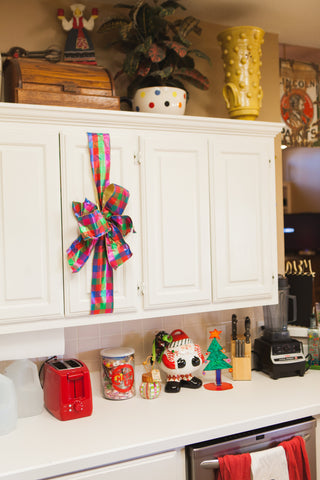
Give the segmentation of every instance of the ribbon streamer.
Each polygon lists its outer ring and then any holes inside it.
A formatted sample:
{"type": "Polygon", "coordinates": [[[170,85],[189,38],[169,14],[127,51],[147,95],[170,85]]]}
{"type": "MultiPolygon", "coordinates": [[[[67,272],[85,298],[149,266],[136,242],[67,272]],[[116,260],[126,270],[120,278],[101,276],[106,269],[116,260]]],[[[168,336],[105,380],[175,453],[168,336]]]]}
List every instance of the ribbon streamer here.
{"type": "Polygon", "coordinates": [[[72,202],[72,209],[78,222],[80,234],[67,251],[68,262],[73,272],[78,272],[87,261],[93,249],[94,251],[92,274],[91,299],[91,314],[109,313],[113,312],[113,270],[120,266],[132,256],[129,245],[124,241],[124,237],[132,230],[133,226],[131,218],[122,214],[128,202],[129,192],[125,188],[109,182],[110,166],[110,138],[108,134],[100,134],[88,133],[91,166],[99,203],[98,207],[86,198],[83,203],[77,202],[72,202]]]}

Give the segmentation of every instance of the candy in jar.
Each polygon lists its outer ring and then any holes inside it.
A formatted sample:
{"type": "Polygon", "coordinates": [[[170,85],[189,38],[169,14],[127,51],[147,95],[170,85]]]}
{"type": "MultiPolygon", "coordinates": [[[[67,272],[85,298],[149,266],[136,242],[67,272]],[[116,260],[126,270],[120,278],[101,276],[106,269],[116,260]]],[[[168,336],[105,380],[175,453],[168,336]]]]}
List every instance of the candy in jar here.
{"type": "Polygon", "coordinates": [[[129,399],[135,395],[134,374],[134,349],[125,347],[118,347],[120,348],[105,349],[100,352],[101,358],[101,377],[103,394],[105,398],[116,400],[129,399]]]}

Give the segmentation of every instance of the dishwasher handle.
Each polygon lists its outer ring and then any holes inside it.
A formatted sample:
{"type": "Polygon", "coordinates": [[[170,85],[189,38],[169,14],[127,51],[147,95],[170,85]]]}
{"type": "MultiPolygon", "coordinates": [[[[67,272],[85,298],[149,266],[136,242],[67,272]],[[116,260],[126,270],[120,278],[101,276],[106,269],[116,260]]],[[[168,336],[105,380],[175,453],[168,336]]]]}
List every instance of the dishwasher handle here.
{"type": "Polygon", "coordinates": [[[200,467],[207,469],[219,469],[219,460],[217,459],[214,459],[210,460],[205,460],[200,463],[200,467]]]}
{"type": "MultiPolygon", "coordinates": [[[[200,467],[207,469],[219,469],[219,460],[217,459],[212,459],[208,460],[205,460],[200,463],[200,467]]],[[[304,434],[306,435],[301,435],[304,440],[307,441],[310,439],[310,434],[304,434]]]]}

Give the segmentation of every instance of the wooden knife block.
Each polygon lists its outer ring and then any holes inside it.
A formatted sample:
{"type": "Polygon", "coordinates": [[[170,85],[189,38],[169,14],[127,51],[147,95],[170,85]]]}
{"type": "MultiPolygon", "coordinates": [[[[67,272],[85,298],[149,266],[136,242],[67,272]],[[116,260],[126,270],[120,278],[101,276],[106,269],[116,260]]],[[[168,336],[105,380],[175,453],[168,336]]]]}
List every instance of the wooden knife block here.
{"type": "MultiPolygon", "coordinates": [[[[251,343],[245,343],[245,350],[244,357],[236,357],[236,341],[231,339],[231,352],[232,372],[233,380],[251,380],[251,343]]],[[[245,335],[240,335],[236,337],[239,340],[245,340],[245,335]]]]}

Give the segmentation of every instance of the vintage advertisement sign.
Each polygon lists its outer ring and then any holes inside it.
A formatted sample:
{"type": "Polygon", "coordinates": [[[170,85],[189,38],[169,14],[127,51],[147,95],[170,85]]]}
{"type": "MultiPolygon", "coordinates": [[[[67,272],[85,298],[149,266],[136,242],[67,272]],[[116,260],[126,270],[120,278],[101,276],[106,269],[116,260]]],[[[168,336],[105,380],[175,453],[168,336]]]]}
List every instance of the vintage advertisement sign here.
{"type": "Polygon", "coordinates": [[[320,146],[319,117],[318,84],[318,70],[315,65],[280,59],[280,99],[281,115],[283,123],[282,136],[282,144],[289,147],[304,146],[320,146]]]}

